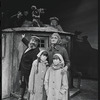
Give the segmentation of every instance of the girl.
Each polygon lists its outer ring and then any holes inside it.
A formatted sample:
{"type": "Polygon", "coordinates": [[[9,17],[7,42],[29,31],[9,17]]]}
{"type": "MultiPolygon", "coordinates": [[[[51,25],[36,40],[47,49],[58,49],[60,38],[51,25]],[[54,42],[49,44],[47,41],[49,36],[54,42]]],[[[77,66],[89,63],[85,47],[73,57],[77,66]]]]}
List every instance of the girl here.
{"type": "Polygon", "coordinates": [[[28,90],[30,94],[30,96],[29,100],[46,100],[46,96],[43,84],[44,82],[44,76],[47,69],[48,63],[48,55],[47,51],[43,51],[45,50],[42,51],[41,50],[37,56],[38,58],[33,62],[31,72],[29,78],[29,85],[28,90]]]}
{"type": "Polygon", "coordinates": [[[52,67],[49,67],[47,71],[45,76],[45,80],[44,83],[47,96],[47,100],[68,100],[68,82],[67,73],[66,72],[62,73],[62,69],[64,66],[64,60],[61,54],[55,53],[57,54],[54,54],[53,58],[53,62],[51,66],[52,67]]]}

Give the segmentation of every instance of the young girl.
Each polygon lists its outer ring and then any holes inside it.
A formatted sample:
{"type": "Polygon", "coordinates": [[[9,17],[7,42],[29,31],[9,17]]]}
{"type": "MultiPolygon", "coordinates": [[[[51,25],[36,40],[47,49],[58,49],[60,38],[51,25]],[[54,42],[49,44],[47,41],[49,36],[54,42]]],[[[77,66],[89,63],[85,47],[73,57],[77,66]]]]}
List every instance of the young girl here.
{"type": "Polygon", "coordinates": [[[46,100],[46,95],[45,90],[43,85],[44,81],[44,76],[46,72],[48,64],[48,60],[47,62],[48,58],[48,54],[46,50],[45,52],[44,49],[42,52],[41,50],[37,56],[38,58],[33,62],[31,72],[29,78],[29,85],[28,90],[30,94],[29,100],[46,100]]]}
{"type": "Polygon", "coordinates": [[[65,72],[62,73],[62,69],[64,66],[64,60],[61,54],[56,53],[56,54],[53,55],[53,63],[52,64],[48,69],[45,76],[45,80],[44,83],[47,96],[47,100],[68,100],[68,82],[67,73],[65,72]]]}

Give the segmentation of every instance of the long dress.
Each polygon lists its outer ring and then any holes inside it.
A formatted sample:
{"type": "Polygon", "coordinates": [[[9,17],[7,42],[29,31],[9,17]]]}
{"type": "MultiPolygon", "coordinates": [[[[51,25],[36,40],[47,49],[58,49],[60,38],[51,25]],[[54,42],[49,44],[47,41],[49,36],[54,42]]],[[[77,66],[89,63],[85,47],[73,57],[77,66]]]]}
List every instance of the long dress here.
{"type": "Polygon", "coordinates": [[[43,83],[44,83],[44,77],[46,72],[46,68],[47,69],[45,64],[42,62],[38,63],[38,73],[36,73],[37,67],[37,60],[35,60],[32,65],[32,67],[31,72],[29,78],[29,91],[31,88],[34,92],[33,96],[31,93],[30,95],[30,99],[28,100],[46,100],[46,94],[43,83]]]}

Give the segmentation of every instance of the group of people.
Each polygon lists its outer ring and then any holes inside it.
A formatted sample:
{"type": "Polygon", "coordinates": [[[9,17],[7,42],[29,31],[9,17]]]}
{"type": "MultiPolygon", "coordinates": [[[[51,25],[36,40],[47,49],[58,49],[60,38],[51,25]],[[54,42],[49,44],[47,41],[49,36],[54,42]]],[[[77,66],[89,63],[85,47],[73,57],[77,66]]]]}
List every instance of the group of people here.
{"type": "Polygon", "coordinates": [[[50,23],[49,25],[45,24],[41,21],[41,15],[45,13],[45,9],[41,8],[38,9],[36,6],[32,5],[30,9],[31,10],[27,10],[27,9],[23,11],[18,11],[17,14],[12,15],[9,19],[8,18],[7,16],[9,16],[4,14],[2,15],[2,26],[6,28],[11,27],[51,27],[55,28],[59,31],[63,31],[63,30],[59,23],[59,19],[56,17],[50,17],[49,21],[50,20],[49,24],[50,23]],[[7,19],[10,20],[6,22],[6,19],[7,19]],[[3,25],[4,24],[5,22],[5,25],[3,25]],[[7,25],[8,23],[8,27],[7,25]]]}
{"type": "Polygon", "coordinates": [[[68,70],[70,66],[70,61],[68,55],[68,54],[65,48],[61,46],[61,38],[59,34],[57,33],[53,33],[50,38],[51,45],[50,46],[47,50],[41,50],[40,52],[38,45],[40,38],[36,36],[31,36],[31,40],[29,42],[25,37],[25,35],[22,35],[22,41],[27,47],[27,48],[24,52],[21,59],[19,68],[20,76],[20,95],[21,95],[19,99],[17,100],[23,100],[24,95],[27,88],[28,94],[28,100],[69,100],[69,89],[68,74],[68,70]]]}

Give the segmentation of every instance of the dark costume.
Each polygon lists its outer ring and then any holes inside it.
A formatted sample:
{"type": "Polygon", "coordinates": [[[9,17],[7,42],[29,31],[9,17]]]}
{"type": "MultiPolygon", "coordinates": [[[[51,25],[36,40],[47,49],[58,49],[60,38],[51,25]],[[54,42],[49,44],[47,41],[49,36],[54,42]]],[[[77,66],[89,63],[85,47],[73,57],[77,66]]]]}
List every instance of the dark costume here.
{"type": "MultiPolygon", "coordinates": [[[[25,53],[26,49],[24,52],[22,56],[21,61],[19,66],[19,70],[21,73],[21,78],[20,76],[21,80],[21,85],[20,86],[23,90],[24,91],[23,94],[21,94],[23,97],[26,87],[27,85],[28,87],[28,82],[31,69],[33,61],[37,59],[37,55],[40,51],[38,47],[34,48],[36,49],[31,49],[26,52],[25,53]]],[[[29,41],[24,38],[23,37],[22,41],[27,47],[29,42],[29,41]]],[[[22,92],[21,91],[21,93],[22,93],[22,92]]]]}

